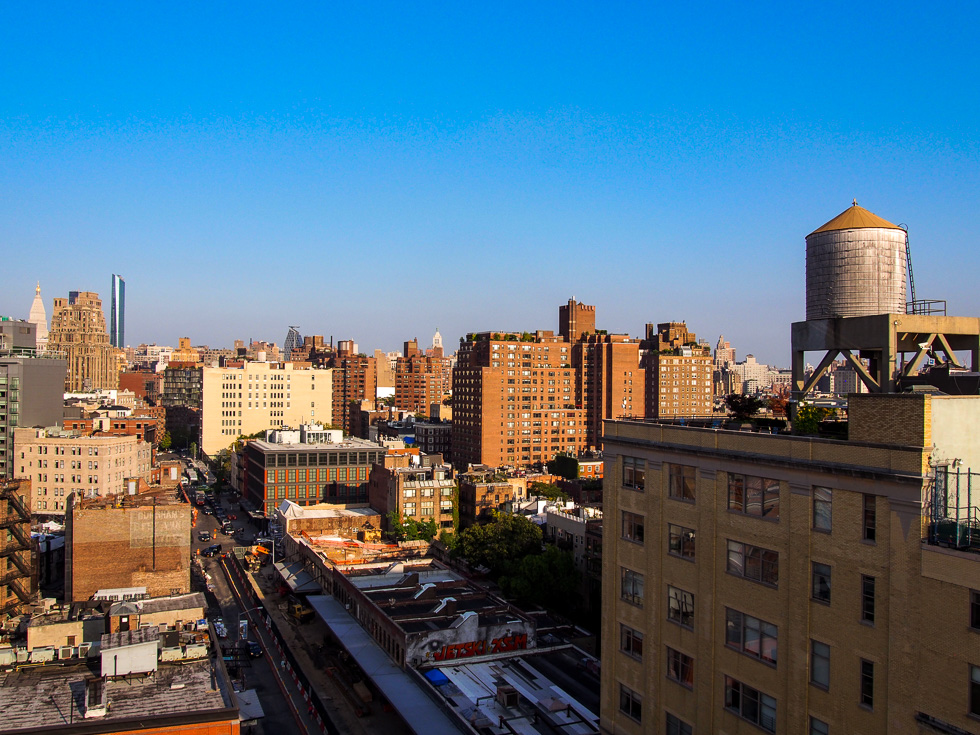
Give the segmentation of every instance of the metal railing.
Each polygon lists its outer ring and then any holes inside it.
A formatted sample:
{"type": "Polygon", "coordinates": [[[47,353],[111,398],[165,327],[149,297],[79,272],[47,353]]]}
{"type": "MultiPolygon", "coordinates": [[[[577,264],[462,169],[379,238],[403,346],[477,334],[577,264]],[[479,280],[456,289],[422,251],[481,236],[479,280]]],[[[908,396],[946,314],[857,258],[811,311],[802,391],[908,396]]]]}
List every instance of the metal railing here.
{"type": "Polygon", "coordinates": [[[977,485],[973,484],[974,473],[947,466],[935,467],[932,485],[927,488],[925,510],[928,521],[927,540],[928,544],[980,552],[980,474],[977,485]]]}
{"type": "Polygon", "coordinates": [[[947,313],[947,302],[944,300],[918,300],[906,302],[906,313],[918,315],[938,315],[945,316],[947,313]]]}

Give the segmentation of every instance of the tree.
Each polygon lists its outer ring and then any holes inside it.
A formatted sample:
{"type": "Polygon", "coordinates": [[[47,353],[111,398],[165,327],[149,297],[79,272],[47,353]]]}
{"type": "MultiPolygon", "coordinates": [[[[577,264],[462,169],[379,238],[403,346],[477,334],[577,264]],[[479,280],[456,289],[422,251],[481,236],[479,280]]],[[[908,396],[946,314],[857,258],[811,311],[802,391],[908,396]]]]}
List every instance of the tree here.
{"type": "Polygon", "coordinates": [[[548,464],[548,468],[551,473],[562,477],[567,480],[573,480],[578,478],[579,468],[578,460],[573,456],[566,454],[557,454],[548,464]]]}
{"type": "Polygon", "coordinates": [[[735,421],[745,422],[749,420],[765,405],[763,401],[757,397],[738,394],[733,393],[726,396],[724,400],[727,408],[732,415],[735,421]]]}
{"type": "Polygon", "coordinates": [[[774,417],[785,418],[787,415],[787,408],[788,402],[786,398],[775,394],[768,399],[768,406],[774,417]]]}
{"type": "Polygon", "coordinates": [[[539,553],[541,548],[542,532],[540,528],[525,517],[494,511],[492,521],[486,524],[469,527],[460,534],[459,547],[463,555],[471,565],[488,567],[494,575],[499,575],[512,561],[520,559],[531,553],[539,553]]]}
{"type": "Polygon", "coordinates": [[[579,595],[579,574],[575,567],[572,553],[549,544],[543,553],[527,555],[515,564],[513,572],[501,577],[499,582],[504,594],[524,605],[540,605],[567,615],[571,608],[575,608],[579,595]]]}
{"type": "Polygon", "coordinates": [[[798,408],[795,420],[793,424],[794,433],[802,435],[816,435],[819,430],[819,424],[827,416],[829,412],[826,408],[813,406],[812,404],[801,403],[798,408]]]}
{"type": "Polygon", "coordinates": [[[559,500],[563,501],[568,499],[568,494],[563,491],[557,486],[553,484],[535,481],[531,483],[529,490],[529,494],[544,497],[550,500],[559,500]]]}
{"type": "Polygon", "coordinates": [[[170,433],[166,431],[164,431],[158,445],[158,447],[161,451],[166,452],[170,450],[172,446],[172,439],[170,433]]]}
{"type": "Polygon", "coordinates": [[[392,510],[388,515],[391,531],[397,541],[413,541],[417,540],[430,541],[435,538],[439,530],[434,520],[430,519],[420,522],[411,517],[405,518],[392,510]]]}

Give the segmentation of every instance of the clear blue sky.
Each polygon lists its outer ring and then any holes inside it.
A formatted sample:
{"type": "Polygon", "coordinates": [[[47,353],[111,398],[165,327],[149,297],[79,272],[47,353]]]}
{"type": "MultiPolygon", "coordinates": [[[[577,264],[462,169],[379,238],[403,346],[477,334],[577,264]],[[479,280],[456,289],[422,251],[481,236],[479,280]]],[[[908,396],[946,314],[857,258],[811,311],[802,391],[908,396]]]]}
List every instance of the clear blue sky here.
{"type": "Polygon", "coordinates": [[[794,3],[320,3],[282,8],[276,3],[4,3],[0,17],[0,313],[26,318],[37,279],[50,317],[52,298],[76,289],[108,293],[112,271],[128,280],[127,342],[230,344],[235,337],[283,341],[288,326],[387,350],[414,336],[427,344],[438,325],[450,350],[466,331],[557,329],[557,307],[571,297],[596,306],[598,327],[639,336],[645,323],[681,319],[713,343],[722,332],[739,350],[771,363],[789,365],[789,323],[804,316],[804,236],[849,206],[852,198],[888,220],[909,224],[918,297],[949,299],[950,314],[980,315],[977,283],[980,222],[980,5],[972,3],[814,3],[810,8],[794,3]]]}

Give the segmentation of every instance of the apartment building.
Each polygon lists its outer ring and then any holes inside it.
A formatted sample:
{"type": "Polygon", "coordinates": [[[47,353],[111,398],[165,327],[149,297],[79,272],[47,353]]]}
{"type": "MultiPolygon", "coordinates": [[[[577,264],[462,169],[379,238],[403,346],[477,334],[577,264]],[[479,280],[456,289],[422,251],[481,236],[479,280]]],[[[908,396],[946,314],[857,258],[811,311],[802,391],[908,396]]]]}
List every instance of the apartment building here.
{"type": "Polygon", "coordinates": [[[250,435],[267,429],[300,424],[310,421],[328,423],[332,422],[333,384],[333,372],[329,370],[305,368],[298,368],[292,363],[246,362],[240,367],[206,367],[202,369],[202,404],[200,438],[200,448],[210,455],[227,448],[241,435],[250,435]]]}
{"type": "Polygon", "coordinates": [[[333,385],[332,422],[341,427],[349,435],[356,424],[355,417],[359,420],[361,400],[375,400],[377,391],[377,371],[375,358],[357,353],[355,344],[350,340],[340,340],[338,344],[337,353],[324,362],[326,366],[333,369],[333,385]]]}
{"type": "Polygon", "coordinates": [[[404,343],[404,356],[397,358],[395,369],[395,404],[398,408],[428,417],[431,403],[439,403],[451,392],[452,382],[452,368],[451,359],[442,356],[442,347],[436,348],[437,355],[427,355],[418,349],[416,340],[404,343]]]}
{"type": "Polygon", "coordinates": [[[29,508],[30,480],[12,480],[0,479],[0,517],[4,524],[4,532],[0,539],[0,558],[4,559],[0,581],[0,620],[21,614],[32,601],[36,592],[38,578],[33,559],[31,533],[31,513],[29,508]]]}
{"type": "Polygon", "coordinates": [[[650,418],[677,418],[710,416],[713,410],[714,388],[713,374],[714,366],[710,346],[697,343],[695,333],[689,331],[685,322],[657,323],[655,332],[652,324],[646,324],[646,337],[642,346],[647,351],[644,360],[647,384],[645,415],[650,418]]]}
{"type": "Polygon", "coordinates": [[[864,733],[966,733],[980,730],[980,498],[974,489],[980,464],[980,442],[968,428],[980,421],[980,397],[901,394],[850,395],[848,441],[757,434],[634,421],[606,422],[605,437],[601,730],[610,733],[864,733]]]}
{"type": "Polygon", "coordinates": [[[452,476],[452,470],[449,466],[423,467],[415,465],[404,467],[391,467],[379,464],[371,469],[368,492],[368,503],[381,513],[383,530],[391,530],[388,513],[393,513],[406,520],[411,518],[419,522],[434,521],[438,529],[452,532],[453,526],[455,480],[452,476]]]}
{"type": "Polygon", "coordinates": [[[584,407],[586,414],[586,447],[593,448],[601,446],[602,420],[640,415],[645,409],[646,371],[640,367],[640,341],[624,335],[592,334],[584,333],[572,346],[572,362],[576,375],[576,404],[584,407]]]}
{"type": "Polygon", "coordinates": [[[65,392],[88,391],[102,389],[115,389],[118,384],[118,365],[114,348],[110,342],[101,300],[95,292],[73,292],[66,298],[55,298],[51,325],[48,337],[47,349],[62,354],[68,362],[65,384],[65,392]]]}
{"type": "Polygon", "coordinates": [[[149,481],[151,473],[152,446],[135,436],[86,436],[76,432],[53,429],[19,428],[14,432],[15,452],[15,477],[32,480],[34,505],[31,509],[32,513],[44,515],[65,515],[67,497],[74,492],[85,499],[127,493],[126,481],[134,478],[149,481]]]}

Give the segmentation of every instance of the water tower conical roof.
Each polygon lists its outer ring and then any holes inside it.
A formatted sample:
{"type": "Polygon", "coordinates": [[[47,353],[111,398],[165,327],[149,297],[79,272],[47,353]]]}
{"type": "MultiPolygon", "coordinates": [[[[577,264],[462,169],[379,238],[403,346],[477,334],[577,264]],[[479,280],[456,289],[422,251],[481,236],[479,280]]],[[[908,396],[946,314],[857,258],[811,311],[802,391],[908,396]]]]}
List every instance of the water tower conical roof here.
{"type": "Polygon", "coordinates": [[[855,199],[853,205],[837,216],[810,234],[815,234],[827,231],[868,228],[902,229],[858,205],[855,199]]]}

